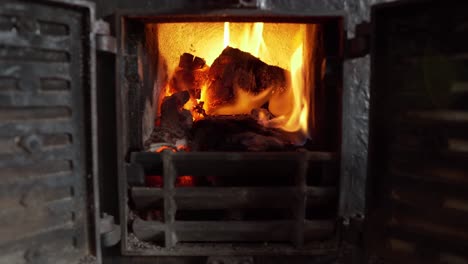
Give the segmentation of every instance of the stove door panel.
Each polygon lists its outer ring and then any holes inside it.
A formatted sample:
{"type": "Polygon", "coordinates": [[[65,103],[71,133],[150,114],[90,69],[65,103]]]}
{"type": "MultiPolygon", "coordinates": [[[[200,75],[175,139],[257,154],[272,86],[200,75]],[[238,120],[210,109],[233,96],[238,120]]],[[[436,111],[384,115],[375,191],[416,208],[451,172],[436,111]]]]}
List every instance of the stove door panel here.
{"type": "Polygon", "coordinates": [[[373,34],[371,60],[372,66],[370,121],[369,170],[367,229],[365,233],[371,257],[378,257],[389,263],[468,263],[468,168],[468,15],[468,1],[410,1],[384,4],[375,6],[372,11],[373,34]]]}
{"type": "Polygon", "coordinates": [[[87,175],[92,175],[91,165],[90,122],[90,100],[93,87],[93,79],[91,71],[93,59],[91,55],[92,45],[90,29],[93,6],[84,2],[72,1],[68,4],[55,1],[32,1],[4,0],[0,5],[0,207],[0,263],[78,263],[80,259],[97,260],[89,256],[95,239],[91,229],[93,214],[87,212],[87,204],[93,201],[87,175]]]}

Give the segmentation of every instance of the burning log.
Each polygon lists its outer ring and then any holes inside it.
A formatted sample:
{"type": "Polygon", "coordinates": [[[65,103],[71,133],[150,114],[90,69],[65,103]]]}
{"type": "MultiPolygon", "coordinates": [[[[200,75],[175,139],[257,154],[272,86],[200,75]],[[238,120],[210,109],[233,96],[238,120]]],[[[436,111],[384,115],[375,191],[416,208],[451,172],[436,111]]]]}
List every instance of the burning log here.
{"type": "Polygon", "coordinates": [[[228,46],[213,63],[211,67],[207,66],[204,60],[186,52],[180,56],[179,65],[170,81],[169,88],[172,95],[164,98],[161,104],[161,111],[160,124],[156,126],[150,138],[145,144],[146,149],[156,149],[150,144],[162,142],[177,145],[177,141],[190,139],[190,148],[195,151],[271,151],[284,150],[292,146],[290,138],[279,130],[263,126],[262,122],[270,120],[273,116],[267,109],[261,108],[274,93],[279,94],[287,90],[287,71],[279,67],[269,65],[249,53],[228,46]],[[253,104],[239,110],[238,114],[248,113],[251,108],[255,108],[250,115],[220,116],[222,107],[238,107],[231,104],[238,98],[235,97],[241,93],[256,96],[251,100],[253,104]],[[207,88],[207,101],[199,101],[202,87],[207,88]],[[197,113],[203,120],[198,120],[192,128],[193,116],[197,117],[197,113]],[[182,108],[191,99],[189,110],[182,108]],[[209,116],[213,113],[217,116],[209,116]]]}
{"type": "Polygon", "coordinates": [[[201,92],[201,87],[207,83],[208,79],[208,72],[209,68],[206,64],[205,60],[188,53],[185,53],[180,56],[179,65],[175,71],[173,76],[170,82],[171,92],[189,91],[190,95],[192,99],[199,99],[201,92]]]}
{"type": "Polygon", "coordinates": [[[277,66],[270,66],[249,53],[230,47],[226,47],[221,54],[213,63],[209,70],[209,77],[211,82],[207,90],[208,98],[216,99],[210,102],[210,107],[215,107],[222,104],[232,103],[235,98],[235,89],[239,88],[249,93],[256,95],[269,88],[273,88],[271,90],[280,92],[285,90],[287,85],[286,81],[287,71],[277,66]]]}
{"type": "Polygon", "coordinates": [[[267,128],[258,123],[251,115],[235,115],[233,116],[210,116],[195,122],[191,131],[192,137],[191,149],[195,151],[276,151],[292,149],[291,143],[286,135],[278,129],[267,128]]]}
{"type": "Polygon", "coordinates": [[[164,98],[161,107],[161,111],[160,124],[155,127],[149,139],[145,143],[146,150],[150,147],[152,143],[162,142],[176,145],[180,141],[185,141],[192,126],[193,122],[192,115],[190,111],[182,108],[190,98],[189,91],[181,91],[183,92],[178,92],[170,96],[164,98]]]}

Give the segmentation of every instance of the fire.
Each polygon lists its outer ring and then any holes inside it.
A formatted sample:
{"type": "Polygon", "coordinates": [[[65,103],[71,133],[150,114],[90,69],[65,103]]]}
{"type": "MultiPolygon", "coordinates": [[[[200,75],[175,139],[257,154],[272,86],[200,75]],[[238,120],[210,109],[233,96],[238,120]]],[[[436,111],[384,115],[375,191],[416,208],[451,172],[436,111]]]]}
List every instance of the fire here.
{"type": "MultiPolygon", "coordinates": [[[[157,26],[161,36],[169,35],[176,39],[180,35],[184,45],[191,43],[189,48],[180,47],[179,55],[184,52],[192,52],[194,56],[205,59],[207,66],[211,67],[212,63],[226,47],[232,47],[251,54],[269,65],[276,66],[286,70],[286,88],[281,90],[269,87],[258,92],[251,92],[245,87],[234,86],[233,98],[227,103],[217,103],[219,98],[213,98],[208,91],[210,84],[213,80],[208,79],[200,85],[197,98],[193,98],[183,107],[191,111],[195,121],[203,118],[207,115],[224,115],[249,114],[254,109],[266,107],[273,116],[269,121],[262,118],[258,121],[266,126],[280,129],[299,136],[298,143],[308,137],[314,126],[314,117],[313,92],[314,86],[313,65],[310,65],[314,55],[312,44],[317,36],[317,25],[294,24],[252,23],[241,23],[225,22],[223,23],[187,23],[183,27],[175,23],[167,23],[157,26]]],[[[172,57],[167,61],[177,61],[177,52],[173,47],[159,46],[161,54],[167,54],[172,57]]],[[[167,87],[162,94],[166,96],[173,93],[171,87],[167,87]]],[[[159,43],[174,43],[162,39],[159,43]]],[[[169,73],[173,67],[171,63],[168,67],[169,73]]]]}
{"type": "MultiPolygon", "coordinates": [[[[235,104],[222,106],[213,110],[209,108],[209,99],[206,92],[208,88],[206,84],[201,87],[201,94],[200,99],[196,102],[204,102],[203,109],[210,114],[221,115],[225,115],[246,114],[250,113],[252,109],[260,107],[268,101],[270,96],[271,92],[270,88],[257,95],[253,95],[246,92],[239,87],[235,88],[235,104]]],[[[230,46],[249,53],[257,57],[262,57],[260,53],[268,54],[263,38],[263,33],[264,23],[259,22],[257,23],[248,23],[244,25],[242,34],[240,34],[241,38],[234,38],[231,44],[230,27],[230,23],[225,21],[224,26],[223,39],[224,47],[230,46]],[[238,39],[238,43],[234,42],[238,39]]],[[[190,110],[192,105],[188,105],[188,109],[190,110]]],[[[195,117],[196,121],[199,118],[195,117]]],[[[195,116],[199,116],[197,113],[195,116]]]]}
{"type": "MultiPolygon", "coordinates": [[[[182,176],[178,176],[175,183],[176,187],[190,187],[195,185],[194,177],[190,175],[184,175],[182,176]]],[[[152,187],[161,188],[163,185],[163,177],[160,175],[148,175],[144,178],[146,178],[146,184],[148,187],[152,187]]],[[[169,150],[173,152],[182,151],[186,151],[189,149],[184,145],[182,145],[175,147],[164,145],[155,150],[156,153],[160,153],[166,150],[169,150]]]]}
{"type": "Polygon", "coordinates": [[[269,111],[278,116],[267,123],[268,126],[280,128],[288,132],[300,132],[304,135],[307,135],[308,129],[308,124],[309,104],[304,79],[303,64],[302,60],[303,56],[303,44],[296,49],[296,50],[291,59],[291,85],[289,89],[282,99],[280,94],[272,101],[269,111]]]}
{"type": "Polygon", "coordinates": [[[308,112],[308,98],[304,81],[303,62],[302,63],[303,55],[303,45],[300,45],[297,49],[293,55],[291,59],[291,89],[293,94],[294,104],[292,113],[291,113],[288,121],[284,124],[283,129],[290,132],[301,131],[305,134],[307,132],[308,112]]]}
{"type": "MultiPolygon", "coordinates": [[[[257,57],[263,57],[260,53],[260,48],[264,42],[263,37],[263,33],[264,23],[259,22],[251,24],[244,24],[244,31],[242,34],[241,42],[238,48],[253,55],[257,57]]],[[[262,49],[262,52],[266,52],[266,49],[262,49]]]]}
{"type": "Polygon", "coordinates": [[[248,114],[253,110],[251,109],[259,108],[268,101],[271,95],[271,89],[268,89],[262,92],[257,95],[253,95],[241,89],[235,89],[236,93],[235,94],[235,100],[234,104],[219,107],[212,111],[210,111],[210,114],[219,115],[227,115],[244,114],[248,114]]]}
{"type": "Polygon", "coordinates": [[[230,41],[230,37],[229,22],[225,22],[224,25],[224,47],[230,46],[229,45],[230,41]]]}

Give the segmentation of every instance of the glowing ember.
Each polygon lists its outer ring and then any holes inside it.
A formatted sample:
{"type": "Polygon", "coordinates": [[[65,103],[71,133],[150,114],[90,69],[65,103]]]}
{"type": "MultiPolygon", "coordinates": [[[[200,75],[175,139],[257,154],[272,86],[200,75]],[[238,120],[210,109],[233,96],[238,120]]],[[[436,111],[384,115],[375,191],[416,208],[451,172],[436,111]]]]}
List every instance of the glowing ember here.
{"type": "MultiPolygon", "coordinates": [[[[146,186],[150,187],[159,188],[163,187],[163,177],[159,175],[150,175],[146,176],[146,186]]],[[[176,187],[188,187],[195,186],[195,182],[193,176],[187,175],[183,176],[178,176],[175,184],[176,187]]]]}
{"type": "Polygon", "coordinates": [[[187,175],[185,176],[181,176],[177,177],[177,181],[176,186],[179,187],[187,187],[194,186],[194,180],[193,176],[189,176],[187,175]]]}
{"type": "Polygon", "coordinates": [[[177,150],[180,151],[188,151],[186,152],[190,151],[190,148],[189,147],[184,145],[179,145],[181,146],[177,146],[177,150]]]}
{"type": "Polygon", "coordinates": [[[177,152],[177,150],[170,146],[162,146],[155,151],[157,153],[163,152],[165,150],[171,150],[173,152],[177,152]]]}
{"type": "Polygon", "coordinates": [[[151,187],[157,188],[161,188],[163,185],[163,180],[162,176],[158,175],[150,175],[145,177],[146,179],[146,186],[151,187]]]}

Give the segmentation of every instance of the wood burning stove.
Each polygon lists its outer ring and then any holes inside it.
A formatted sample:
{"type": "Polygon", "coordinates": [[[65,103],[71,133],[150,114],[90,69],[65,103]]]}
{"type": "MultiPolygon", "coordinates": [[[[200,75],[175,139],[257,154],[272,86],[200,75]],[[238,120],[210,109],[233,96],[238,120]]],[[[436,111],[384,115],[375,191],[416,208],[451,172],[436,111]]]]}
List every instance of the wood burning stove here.
{"type": "Polygon", "coordinates": [[[343,17],[338,15],[283,14],[252,9],[233,9],[194,15],[185,11],[168,13],[124,11],[118,15],[121,45],[117,60],[121,74],[116,82],[122,86],[120,115],[127,117],[117,130],[122,132],[121,143],[122,152],[120,174],[120,201],[128,207],[121,207],[120,222],[130,224],[123,226],[122,250],[129,255],[177,256],[250,255],[324,255],[337,249],[338,194],[341,82],[341,62],[343,55],[343,17]],[[260,120],[251,111],[264,113],[275,118],[260,120]],[[298,54],[298,69],[294,69],[294,54],[298,54]]]}
{"type": "Polygon", "coordinates": [[[468,29],[465,12],[467,4],[461,1],[419,1],[378,5],[373,8],[371,23],[358,26],[354,39],[345,40],[345,14],[341,12],[316,12],[276,9],[266,1],[210,1],[189,3],[146,10],[124,9],[103,21],[94,19],[94,6],[84,1],[48,0],[34,1],[7,0],[0,8],[0,145],[1,203],[4,207],[0,229],[0,259],[6,263],[100,263],[110,261],[122,263],[170,261],[177,263],[392,263],[409,260],[413,263],[463,263],[467,261],[466,209],[467,145],[466,33],[468,29]],[[370,119],[369,180],[366,186],[358,186],[340,173],[341,158],[350,159],[348,151],[342,151],[342,120],[343,61],[368,54],[372,60],[370,119]],[[365,212],[349,216],[341,210],[354,201],[346,199],[348,190],[368,188],[365,212]]]}

